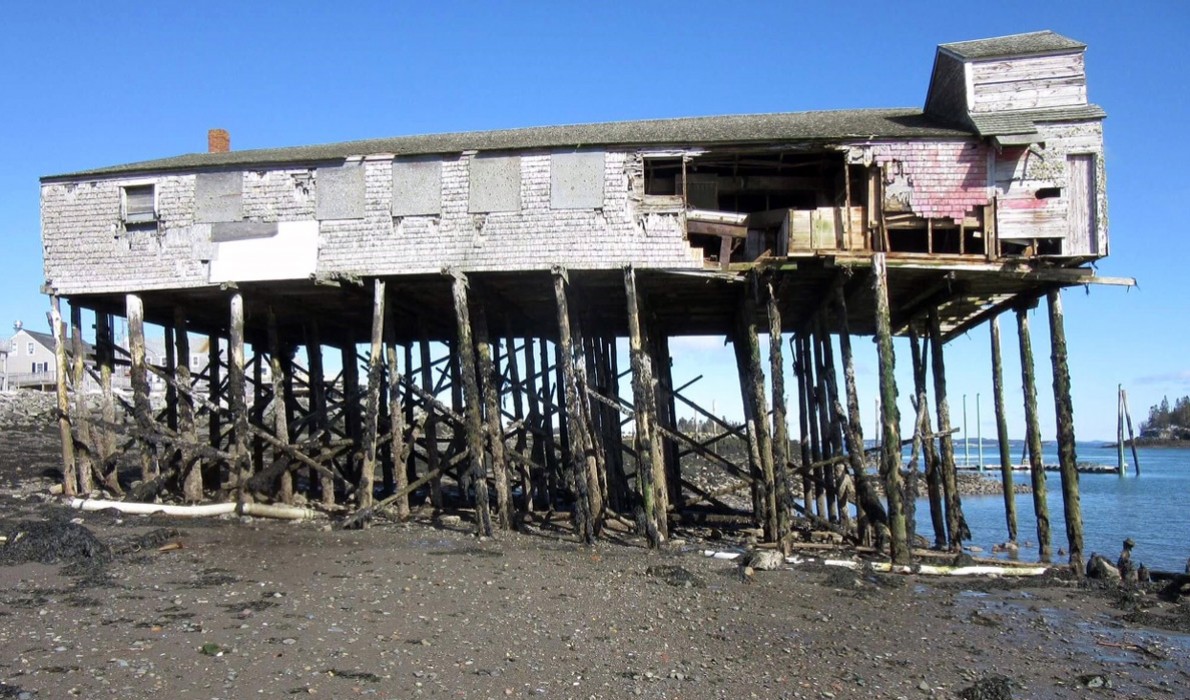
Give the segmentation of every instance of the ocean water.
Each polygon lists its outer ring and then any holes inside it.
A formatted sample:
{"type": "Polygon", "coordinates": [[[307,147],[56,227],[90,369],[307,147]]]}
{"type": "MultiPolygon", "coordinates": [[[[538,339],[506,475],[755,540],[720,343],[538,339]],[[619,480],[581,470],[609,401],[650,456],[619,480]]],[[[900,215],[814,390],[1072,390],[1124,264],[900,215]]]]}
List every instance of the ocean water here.
{"type": "MultiPolygon", "coordinates": [[[[1141,475],[1134,475],[1131,452],[1126,449],[1127,475],[1080,473],[1081,510],[1084,529],[1084,555],[1099,552],[1114,562],[1128,536],[1136,542],[1132,560],[1155,570],[1182,572],[1190,555],[1190,448],[1138,448],[1141,475]]],[[[1007,541],[1007,527],[1002,495],[962,497],[963,513],[973,534],[970,544],[984,548],[982,556],[992,556],[992,545],[1007,541]]],[[[1067,550],[1060,477],[1056,471],[1047,471],[1047,497],[1054,562],[1065,562],[1068,557],[1056,555],[1059,549],[1067,550]]],[[[1023,544],[1017,558],[1026,561],[1038,560],[1036,524],[1031,493],[1016,494],[1018,543],[1023,544]]],[[[1078,442],[1076,448],[1078,461],[1117,465],[1117,451],[1098,442],[1078,442]]],[[[919,498],[916,512],[917,532],[933,542],[928,501],[919,498]]],[[[985,439],[983,454],[987,474],[999,480],[998,451],[994,443],[985,439]]],[[[1044,460],[1047,465],[1058,462],[1055,442],[1042,443],[1044,460]]],[[[1013,461],[1021,460],[1023,441],[1011,441],[1013,461]]],[[[1029,483],[1028,471],[1015,471],[1014,483],[1029,483]]],[[[961,439],[954,445],[960,465],[965,457],[961,439]]],[[[972,440],[969,446],[973,465],[978,463],[976,442],[972,440]]]]}

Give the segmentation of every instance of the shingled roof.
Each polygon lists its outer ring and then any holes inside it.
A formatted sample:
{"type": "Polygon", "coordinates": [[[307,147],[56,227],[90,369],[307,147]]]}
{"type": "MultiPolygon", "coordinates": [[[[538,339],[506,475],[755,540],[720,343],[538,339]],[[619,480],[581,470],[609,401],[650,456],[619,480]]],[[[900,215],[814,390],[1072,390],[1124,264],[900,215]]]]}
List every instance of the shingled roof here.
{"type": "Polygon", "coordinates": [[[507,150],[654,145],[659,146],[741,144],[760,142],[822,142],[877,138],[970,137],[971,132],[924,114],[920,109],[863,109],[847,110],[718,116],[539,127],[519,129],[409,136],[296,147],[193,154],[44,177],[42,182],[60,180],[154,172],[333,161],[352,156],[387,154],[406,156],[454,153],[470,150],[507,150]]]}
{"type": "Polygon", "coordinates": [[[963,60],[981,60],[1012,56],[1035,55],[1085,50],[1085,44],[1047,30],[1036,32],[970,41],[941,44],[939,48],[950,52],[963,60]]]}

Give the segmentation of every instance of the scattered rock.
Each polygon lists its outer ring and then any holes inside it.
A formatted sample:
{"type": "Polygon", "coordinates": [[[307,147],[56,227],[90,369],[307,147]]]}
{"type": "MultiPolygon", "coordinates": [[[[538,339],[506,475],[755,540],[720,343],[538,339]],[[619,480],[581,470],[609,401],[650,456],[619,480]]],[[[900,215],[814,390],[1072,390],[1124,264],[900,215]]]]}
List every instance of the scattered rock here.
{"type": "Polygon", "coordinates": [[[646,570],[645,575],[658,578],[672,586],[690,588],[703,588],[706,584],[699,576],[680,566],[672,565],[651,565],[646,570]]]}
{"type": "Polygon", "coordinates": [[[1009,678],[998,675],[992,675],[980,679],[973,685],[960,691],[958,695],[962,700],[1012,700],[1011,684],[1009,678]]]}
{"type": "Polygon", "coordinates": [[[1121,581],[1121,576],[1120,571],[1103,556],[1098,554],[1092,553],[1087,565],[1086,572],[1088,577],[1091,578],[1117,583],[1121,581]]]}

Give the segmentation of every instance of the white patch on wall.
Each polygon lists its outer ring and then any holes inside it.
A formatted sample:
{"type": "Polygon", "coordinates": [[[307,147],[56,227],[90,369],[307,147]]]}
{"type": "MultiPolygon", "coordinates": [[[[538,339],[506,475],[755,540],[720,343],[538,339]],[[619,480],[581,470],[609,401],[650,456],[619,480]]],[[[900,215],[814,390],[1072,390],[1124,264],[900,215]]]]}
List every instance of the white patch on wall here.
{"type": "Polygon", "coordinates": [[[316,190],[316,218],[320,220],[335,219],[350,219],[363,218],[365,213],[365,170],[363,164],[358,162],[332,167],[321,167],[316,170],[315,184],[316,190]]]}
{"type": "Polygon", "coordinates": [[[571,152],[569,153],[552,153],[551,158],[551,209],[587,209],[602,208],[604,200],[605,169],[603,152],[571,152]]]}
{"type": "Polygon", "coordinates": [[[392,216],[439,215],[442,211],[442,162],[439,158],[425,159],[397,160],[393,162],[393,185],[392,216]]]}
{"type": "Polygon", "coordinates": [[[471,159],[469,175],[469,213],[481,213],[511,211],[520,211],[521,207],[520,190],[521,186],[521,160],[519,156],[489,156],[477,155],[471,159]]]}
{"type": "Polygon", "coordinates": [[[209,283],[304,279],[314,274],[317,262],[319,225],[317,221],[301,221],[297,222],[278,222],[276,235],[272,237],[225,241],[214,244],[215,251],[209,267],[209,283]]]}

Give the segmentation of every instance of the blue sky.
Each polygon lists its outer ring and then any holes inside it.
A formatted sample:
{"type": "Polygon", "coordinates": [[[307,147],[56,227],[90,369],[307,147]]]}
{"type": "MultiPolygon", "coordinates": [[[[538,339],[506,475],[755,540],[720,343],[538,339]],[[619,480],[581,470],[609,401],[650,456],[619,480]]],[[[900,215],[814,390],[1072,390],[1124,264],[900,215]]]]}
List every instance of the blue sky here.
{"type": "MultiPolygon", "coordinates": [[[[250,2],[156,3],[20,3],[7,7],[0,31],[0,147],[0,232],[5,242],[0,287],[0,324],[19,319],[44,329],[38,202],[38,176],[204,150],[207,128],[226,127],[237,150],[396,135],[625,119],[863,107],[920,106],[924,98],[936,44],[1048,28],[1086,43],[1090,100],[1105,107],[1111,255],[1098,266],[1102,275],[1138,277],[1139,289],[1072,289],[1064,295],[1079,439],[1110,438],[1115,434],[1115,385],[1127,387],[1137,420],[1163,396],[1190,394],[1185,273],[1190,244],[1177,203],[1190,201],[1190,184],[1176,144],[1190,118],[1187,79],[1190,3],[1082,2],[723,3],[722,2],[535,3],[377,2],[259,4],[250,2]]],[[[739,410],[731,354],[714,340],[681,340],[675,380],[708,374],[694,391],[726,415],[739,410]]],[[[975,394],[983,394],[983,435],[994,436],[986,327],[948,345],[952,408],[968,394],[973,435],[975,394]]],[[[1053,436],[1045,307],[1034,318],[1044,435],[1053,436]]],[[[1005,347],[1011,433],[1022,435],[1015,331],[1005,318],[1005,347]]],[[[861,341],[861,391],[874,396],[874,360],[868,343],[861,341]]],[[[902,370],[902,394],[912,388],[902,370]]],[[[899,345],[901,370],[909,360],[899,345]]]]}

